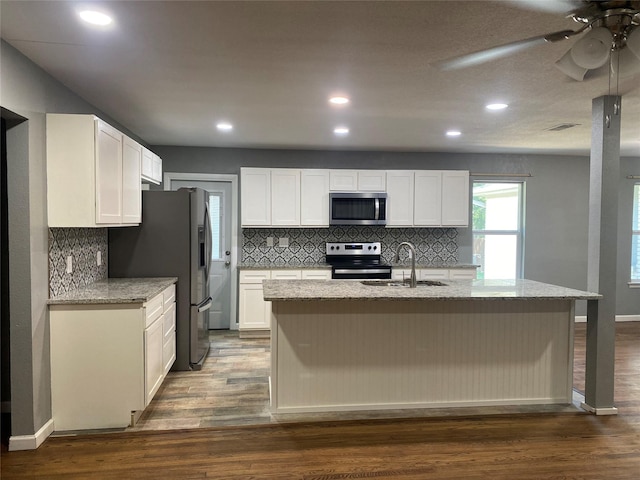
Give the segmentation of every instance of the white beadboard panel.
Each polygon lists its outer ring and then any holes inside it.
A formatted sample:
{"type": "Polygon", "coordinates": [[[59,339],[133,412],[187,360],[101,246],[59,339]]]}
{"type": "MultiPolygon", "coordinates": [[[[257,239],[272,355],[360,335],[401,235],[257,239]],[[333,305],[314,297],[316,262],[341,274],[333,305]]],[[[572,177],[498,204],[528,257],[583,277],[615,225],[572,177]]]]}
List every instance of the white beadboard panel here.
{"type": "Polygon", "coordinates": [[[272,338],[272,406],[276,412],[367,409],[459,405],[490,405],[570,403],[572,393],[573,301],[496,301],[446,301],[439,302],[399,301],[273,302],[274,322],[278,323],[272,338]]]}

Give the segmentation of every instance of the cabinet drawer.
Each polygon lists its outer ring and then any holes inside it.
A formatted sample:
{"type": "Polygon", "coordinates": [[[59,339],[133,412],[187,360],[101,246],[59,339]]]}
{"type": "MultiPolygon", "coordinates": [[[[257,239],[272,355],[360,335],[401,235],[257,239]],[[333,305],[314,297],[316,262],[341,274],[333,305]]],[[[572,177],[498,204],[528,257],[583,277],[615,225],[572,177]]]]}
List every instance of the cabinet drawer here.
{"type": "Polygon", "coordinates": [[[165,311],[169,308],[171,304],[175,303],[175,284],[172,284],[172,285],[166,288],[163,292],[163,300],[164,306],[163,310],[165,311]]]}
{"type": "Polygon", "coordinates": [[[449,270],[444,268],[442,269],[420,269],[417,274],[418,280],[445,280],[449,278],[449,270]]]}
{"type": "Polygon", "coordinates": [[[271,272],[271,279],[278,280],[297,280],[301,279],[301,270],[275,270],[271,272]]]}
{"type": "Polygon", "coordinates": [[[331,280],[331,270],[302,270],[302,279],[319,280],[331,280]]]}
{"type": "Polygon", "coordinates": [[[241,271],[239,277],[239,283],[244,284],[261,284],[263,280],[267,280],[271,278],[270,271],[266,270],[249,270],[247,271],[241,271]]]}
{"type": "Polygon", "coordinates": [[[164,306],[163,295],[159,294],[153,298],[145,304],[145,328],[152,324],[152,323],[162,315],[164,306]]]}

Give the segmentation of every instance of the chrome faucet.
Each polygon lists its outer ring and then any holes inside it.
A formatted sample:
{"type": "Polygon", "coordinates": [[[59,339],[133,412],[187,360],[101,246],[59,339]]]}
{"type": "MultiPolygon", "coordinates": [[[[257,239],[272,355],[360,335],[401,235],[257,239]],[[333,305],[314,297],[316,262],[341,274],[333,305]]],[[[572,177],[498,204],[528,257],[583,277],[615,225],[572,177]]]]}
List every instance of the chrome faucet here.
{"type": "Polygon", "coordinates": [[[415,247],[412,243],[408,242],[401,242],[397,248],[395,256],[394,263],[399,263],[399,257],[400,251],[402,246],[408,246],[410,250],[411,255],[411,274],[409,284],[410,288],[416,288],[417,282],[416,277],[415,264],[415,260],[416,254],[415,247]]]}

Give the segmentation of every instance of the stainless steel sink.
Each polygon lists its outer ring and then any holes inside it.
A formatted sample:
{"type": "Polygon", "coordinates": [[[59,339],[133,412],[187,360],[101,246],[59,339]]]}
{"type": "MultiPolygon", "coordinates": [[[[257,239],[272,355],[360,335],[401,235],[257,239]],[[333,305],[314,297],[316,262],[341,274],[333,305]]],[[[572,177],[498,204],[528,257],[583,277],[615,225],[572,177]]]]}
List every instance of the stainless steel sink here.
{"type": "MultiPolygon", "coordinates": [[[[361,284],[368,286],[374,286],[397,287],[404,287],[409,288],[410,284],[409,279],[403,280],[367,280],[361,281],[361,284]]],[[[440,281],[432,280],[420,280],[416,282],[416,287],[427,286],[446,286],[448,285],[440,281]]]]}

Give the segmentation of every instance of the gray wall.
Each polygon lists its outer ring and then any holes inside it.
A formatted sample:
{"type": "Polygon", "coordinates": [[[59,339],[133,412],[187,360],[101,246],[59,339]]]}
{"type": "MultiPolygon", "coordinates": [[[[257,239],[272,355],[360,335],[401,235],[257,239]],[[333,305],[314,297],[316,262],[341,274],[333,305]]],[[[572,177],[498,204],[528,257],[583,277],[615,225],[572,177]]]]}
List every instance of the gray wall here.
{"type": "MultiPolygon", "coordinates": [[[[510,174],[532,174],[530,178],[495,176],[494,180],[524,180],[526,184],[524,278],[580,289],[587,289],[588,194],[589,184],[589,156],[526,155],[522,154],[426,153],[410,152],[289,150],[239,149],[153,146],[153,150],[163,158],[164,172],[238,174],[243,166],[264,167],[321,168],[404,169],[462,169],[477,173],[510,174]]],[[[626,175],[639,174],[640,158],[623,158],[621,162],[620,211],[617,315],[640,315],[640,290],[628,288],[630,258],[631,216],[630,204],[632,195],[633,181],[625,179],[626,175]]],[[[471,263],[471,229],[459,229],[459,262],[471,263]]],[[[585,306],[578,304],[578,314],[584,314],[585,306]]],[[[493,177],[477,176],[475,180],[489,180],[493,177]]]]}
{"type": "Polygon", "coordinates": [[[34,435],[51,417],[51,395],[48,314],[46,302],[49,296],[48,279],[48,238],[46,196],[45,129],[45,114],[49,112],[64,113],[94,113],[139,141],[135,135],[63,86],[5,42],[0,41],[0,69],[2,73],[1,106],[24,117],[27,121],[9,130],[7,135],[8,165],[10,276],[10,294],[11,403],[12,435],[34,435]]]}

